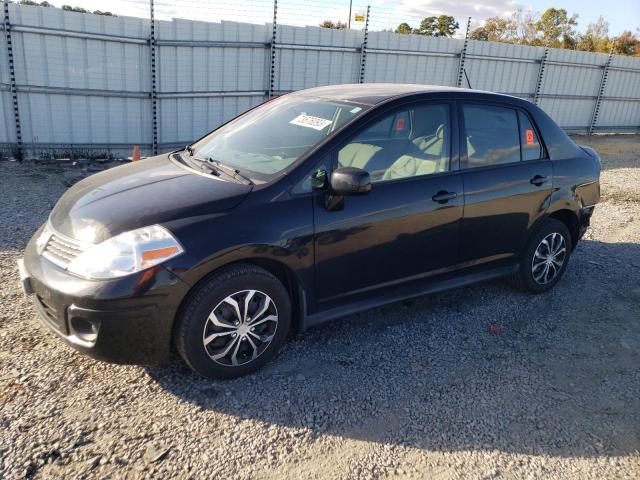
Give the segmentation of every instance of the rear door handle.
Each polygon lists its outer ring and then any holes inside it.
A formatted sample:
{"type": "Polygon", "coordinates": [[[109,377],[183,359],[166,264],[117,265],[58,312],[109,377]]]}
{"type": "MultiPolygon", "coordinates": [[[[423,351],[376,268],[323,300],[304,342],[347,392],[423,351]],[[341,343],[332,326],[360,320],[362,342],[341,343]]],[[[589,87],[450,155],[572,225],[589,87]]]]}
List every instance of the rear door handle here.
{"type": "Polygon", "coordinates": [[[539,186],[547,182],[549,177],[540,175],[535,175],[534,177],[530,179],[530,183],[534,185],[539,186]]]}
{"type": "Polygon", "coordinates": [[[439,203],[443,204],[457,197],[457,193],[453,192],[443,191],[439,191],[438,193],[432,196],[432,200],[439,203]]]}

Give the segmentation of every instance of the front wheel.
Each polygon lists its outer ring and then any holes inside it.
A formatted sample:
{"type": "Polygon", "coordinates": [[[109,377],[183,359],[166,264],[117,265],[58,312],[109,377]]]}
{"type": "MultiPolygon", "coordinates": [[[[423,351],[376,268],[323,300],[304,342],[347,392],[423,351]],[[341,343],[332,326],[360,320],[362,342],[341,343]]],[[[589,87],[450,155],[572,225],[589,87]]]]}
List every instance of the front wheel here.
{"type": "Polygon", "coordinates": [[[188,365],[199,374],[211,378],[232,378],[254,372],[275,356],[285,341],[291,320],[291,308],[288,293],[280,281],[264,269],[251,265],[236,265],[216,273],[195,291],[186,304],[178,321],[176,336],[176,345],[179,352],[188,365]]]}
{"type": "Polygon", "coordinates": [[[563,275],[567,267],[572,249],[572,242],[570,233],[566,225],[558,220],[550,218],[546,220],[530,239],[521,258],[518,272],[514,276],[512,280],[519,287],[533,293],[543,293],[553,288],[563,275]]]}

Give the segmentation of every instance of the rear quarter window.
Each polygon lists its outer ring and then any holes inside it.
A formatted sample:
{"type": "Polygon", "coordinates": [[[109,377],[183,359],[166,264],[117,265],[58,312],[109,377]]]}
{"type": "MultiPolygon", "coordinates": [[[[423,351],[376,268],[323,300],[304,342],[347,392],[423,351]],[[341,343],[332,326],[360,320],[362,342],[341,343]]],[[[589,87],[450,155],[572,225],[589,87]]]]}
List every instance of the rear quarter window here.
{"type": "Polygon", "coordinates": [[[544,149],[541,144],[538,134],[529,117],[523,111],[518,111],[520,130],[520,136],[522,148],[522,160],[526,161],[529,160],[536,160],[544,158],[544,149]]]}

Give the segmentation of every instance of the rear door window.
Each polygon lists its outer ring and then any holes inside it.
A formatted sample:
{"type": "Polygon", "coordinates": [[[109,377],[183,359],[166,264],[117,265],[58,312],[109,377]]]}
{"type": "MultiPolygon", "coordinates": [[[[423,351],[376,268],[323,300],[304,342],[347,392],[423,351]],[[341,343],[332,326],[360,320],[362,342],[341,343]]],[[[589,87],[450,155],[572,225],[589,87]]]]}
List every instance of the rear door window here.
{"type": "Polygon", "coordinates": [[[467,168],[473,168],[518,162],[520,161],[520,138],[518,127],[517,111],[514,109],[489,105],[463,104],[464,123],[466,131],[467,155],[468,155],[467,168]]]}
{"type": "Polygon", "coordinates": [[[538,135],[529,118],[524,112],[518,111],[520,130],[520,136],[522,148],[522,160],[526,161],[529,160],[536,160],[544,158],[544,150],[540,142],[538,135]]]}

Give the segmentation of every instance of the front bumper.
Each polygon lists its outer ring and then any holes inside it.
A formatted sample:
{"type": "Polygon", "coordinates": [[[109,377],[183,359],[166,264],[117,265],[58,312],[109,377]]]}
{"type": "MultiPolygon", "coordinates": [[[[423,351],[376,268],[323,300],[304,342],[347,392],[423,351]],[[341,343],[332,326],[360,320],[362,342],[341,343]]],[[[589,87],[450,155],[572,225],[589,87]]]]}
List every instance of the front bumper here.
{"type": "Polygon", "coordinates": [[[189,290],[189,286],[168,270],[160,266],[119,279],[104,281],[85,280],[69,273],[36,253],[35,242],[36,234],[26,247],[24,259],[19,264],[22,285],[25,292],[33,298],[40,321],[72,347],[94,358],[114,363],[153,365],[165,362],[170,356],[173,324],[179,305],[189,290]]]}

